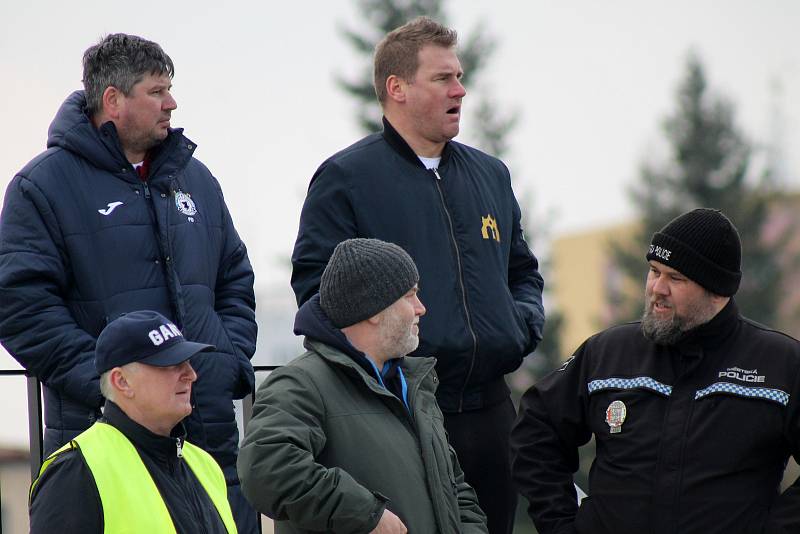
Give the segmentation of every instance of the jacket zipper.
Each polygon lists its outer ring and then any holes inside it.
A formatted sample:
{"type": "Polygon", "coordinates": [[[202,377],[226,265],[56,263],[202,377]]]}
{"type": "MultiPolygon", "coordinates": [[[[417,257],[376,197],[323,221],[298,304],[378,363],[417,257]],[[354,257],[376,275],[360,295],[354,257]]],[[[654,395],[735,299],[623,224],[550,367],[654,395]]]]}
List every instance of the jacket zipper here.
{"type": "Polygon", "coordinates": [[[421,375],[414,386],[408,399],[409,401],[409,411],[413,413],[416,402],[416,396],[420,387],[422,383],[429,373],[433,370],[433,366],[429,366],[427,370],[421,375]]]}
{"type": "MultiPolygon", "coordinates": [[[[202,499],[201,494],[197,486],[193,486],[187,494],[186,501],[193,510],[196,517],[201,518],[203,517],[201,499],[202,499]]],[[[183,446],[184,442],[181,437],[175,437],[177,459],[175,465],[175,469],[174,473],[181,473],[181,478],[186,477],[187,471],[191,471],[191,467],[188,467],[188,462],[186,470],[182,470],[182,462],[184,461],[183,452],[183,446]]],[[[209,532],[208,528],[205,525],[202,532],[209,532]]],[[[205,490],[201,483],[199,485],[203,492],[205,490]]],[[[211,501],[212,507],[215,511],[216,508],[211,501]]]]}
{"type": "Polygon", "coordinates": [[[433,172],[436,178],[435,184],[441,200],[442,206],[448,222],[449,230],[451,239],[455,252],[457,262],[458,278],[462,296],[462,304],[464,308],[468,329],[473,341],[471,358],[469,368],[460,393],[458,412],[463,412],[464,394],[472,374],[475,362],[477,349],[477,337],[474,331],[471,321],[471,317],[468,309],[459,248],[458,247],[454,232],[452,219],[446,204],[439,182],[441,179],[437,168],[432,168],[433,172]]]}
{"type": "MultiPolygon", "coordinates": [[[[179,329],[183,329],[184,311],[182,303],[174,287],[174,273],[170,275],[170,270],[174,270],[171,264],[173,260],[170,254],[171,246],[169,239],[170,224],[169,219],[170,209],[166,210],[166,228],[163,229],[165,233],[164,242],[161,237],[162,226],[159,222],[157,208],[152,198],[150,187],[147,181],[143,181],[142,185],[145,199],[151,214],[152,221],[159,253],[158,261],[163,263],[163,267],[167,291],[170,296],[170,304],[175,315],[175,322],[179,329]]],[[[174,197],[174,188],[170,185],[170,194],[174,197]]]]}
{"type": "MultiPolygon", "coordinates": [[[[401,406],[406,419],[409,422],[412,433],[419,440],[416,430],[416,426],[414,414],[414,409],[416,401],[416,396],[421,385],[427,375],[435,368],[432,364],[424,373],[419,376],[419,379],[408,392],[408,407],[399,399],[384,386],[377,388],[373,387],[369,381],[365,381],[367,386],[374,392],[382,396],[391,398],[393,402],[398,402],[401,406]]],[[[374,380],[374,375],[369,375],[374,380]]]]}
{"type": "MultiPolygon", "coordinates": [[[[409,406],[413,413],[416,403],[416,397],[421,386],[427,376],[434,370],[434,366],[430,365],[423,374],[421,374],[414,387],[409,398],[409,406]]],[[[437,503],[438,501],[432,502],[436,518],[440,525],[446,525],[450,523],[447,520],[447,514],[441,510],[437,503]]],[[[453,473],[451,469],[446,469],[453,494],[457,499],[457,488],[453,477],[453,473]]],[[[420,437],[416,430],[416,425],[414,425],[414,432],[420,452],[422,448],[420,441],[420,437]]],[[[432,495],[431,483],[426,480],[426,484],[432,495]]],[[[434,383],[438,380],[434,375],[434,383]]],[[[444,482],[441,486],[445,489],[444,482]]]]}

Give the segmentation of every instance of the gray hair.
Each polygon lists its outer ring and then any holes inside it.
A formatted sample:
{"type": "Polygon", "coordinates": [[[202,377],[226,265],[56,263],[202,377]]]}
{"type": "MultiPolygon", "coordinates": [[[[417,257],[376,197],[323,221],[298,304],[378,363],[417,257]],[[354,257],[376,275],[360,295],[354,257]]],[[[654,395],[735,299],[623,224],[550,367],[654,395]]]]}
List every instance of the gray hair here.
{"type": "Polygon", "coordinates": [[[109,400],[114,401],[115,392],[113,387],[111,383],[110,375],[113,369],[103,373],[100,377],[100,390],[103,397],[109,400]]]}
{"type": "Polygon", "coordinates": [[[130,94],[132,88],[148,74],[174,76],[174,66],[172,60],[157,43],[132,35],[119,33],[108,35],[83,53],[83,78],[88,114],[92,116],[102,110],[102,97],[107,87],[112,86],[118,89],[126,96],[130,94]]]}
{"type": "MultiPolygon", "coordinates": [[[[118,367],[115,367],[101,374],[100,379],[100,387],[101,393],[106,399],[115,401],[116,391],[111,382],[111,372],[118,367]]],[[[139,362],[130,362],[117,368],[122,369],[128,369],[133,372],[142,364],[139,362]]]]}

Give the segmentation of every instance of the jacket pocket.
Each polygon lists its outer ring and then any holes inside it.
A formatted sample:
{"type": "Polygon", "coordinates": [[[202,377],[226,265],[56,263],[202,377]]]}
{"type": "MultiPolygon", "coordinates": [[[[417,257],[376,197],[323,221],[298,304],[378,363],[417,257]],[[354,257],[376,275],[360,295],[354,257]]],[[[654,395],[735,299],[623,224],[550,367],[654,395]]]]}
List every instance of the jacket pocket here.
{"type": "Polygon", "coordinates": [[[438,478],[437,483],[440,487],[438,492],[431,492],[440,495],[435,504],[441,517],[444,524],[459,525],[460,521],[459,516],[458,491],[453,466],[451,461],[450,448],[442,417],[438,414],[426,414],[430,419],[431,430],[431,458],[426,459],[426,464],[430,460],[435,467],[438,478]]]}
{"type": "Polygon", "coordinates": [[[628,465],[648,465],[656,463],[662,429],[663,414],[668,402],[668,387],[652,378],[644,376],[634,377],[610,377],[591,380],[588,385],[589,401],[587,416],[587,422],[595,438],[598,452],[596,461],[601,465],[615,466],[620,463],[628,465]]]}
{"type": "Polygon", "coordinates": [[[687,444],[697,458],[707,458],[705,464],[709,470],[756,472],[772,471],[772,466],[783,464],[785,452],[783,448],[785,408],[780,402],[760,397],[750,396],[755,392],[737,388],[738,393],[731,391],[717,391],[707,395],[708,388],[701,389],[696,394],[695,405],[690,424],[692,428],[702,427],[713,428],[716,435],[725,436],[725,447],[719,447],[715,440],[710,440],[701,432],[691,432],[687,444]]]}
{"type": "Polygon", "coordinates": [[[575,531],[579,534],[595,533],[598,522],[591,497],[587,496],[582,500],[577,512],[574,523],[575,531]]]}
{"type": "Polygon", "coordinates": [[[250,361],[237,347],[233,342],[220,316],[214,311],[209,311],[219,333],[214,342],[220,355],[225,360],[227,368],[221,376],[230,376],[228,383],[224,384],[224,389],[230,391],[233,399],[239,399],[243,398],[252,392],[255,386],[254,370],[250,361]],[[224,346],[220,346],[224,341],[224,346]]]}
{"type": "Polygon", "coordinates": [[[585,497],[582,501],[575,518],[574,527],[577,534],[643,534],[651,531],[647,524],[651,514],[642,499],[632,496],[626,496],[612,497],[596,495],[585,497]]]}

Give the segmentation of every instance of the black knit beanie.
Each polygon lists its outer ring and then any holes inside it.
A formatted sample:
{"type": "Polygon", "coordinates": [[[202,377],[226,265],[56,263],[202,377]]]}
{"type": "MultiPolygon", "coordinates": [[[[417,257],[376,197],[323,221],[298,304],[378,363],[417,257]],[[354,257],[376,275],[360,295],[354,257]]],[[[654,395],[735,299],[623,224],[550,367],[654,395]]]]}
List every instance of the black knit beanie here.
{"type": "Polygon", "coordinates": [[[677,217],[658,232],[654,234],[646,257],[648,261],[654,260],[675,269],[711,292],[721,296],[733,296],[738,289],[741,278],[741,245],[739,235],[732,222],[718,210],[703,208],[698,208],[677,217]]]}
{"type": "Polygon", "coordinates": [[[341,328],[355,324],[373,316],[391,305],[418,283],[419,275],[412,258],[398,245],[376,239],[357,238],[344,241],[337,245],[322,275],[320,283],[320,306],[336,327],[341,328]]]}

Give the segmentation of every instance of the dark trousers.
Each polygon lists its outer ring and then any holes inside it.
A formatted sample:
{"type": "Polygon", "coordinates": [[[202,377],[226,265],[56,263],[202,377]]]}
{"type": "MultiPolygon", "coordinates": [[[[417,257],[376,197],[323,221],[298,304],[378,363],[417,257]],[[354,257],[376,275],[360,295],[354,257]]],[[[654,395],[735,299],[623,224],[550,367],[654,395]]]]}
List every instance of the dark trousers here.
{"type": "Polygon", "coordinates": [[[467,482],[475,489],[481,507],[488,519],[488,529],[490,534],[511,534],[513,530],[517,498],[517,494],[511,478],[509,440],[511,428],[516,416],[512,400],[508,398],[500,403],[474,411],[459,413],[444,413],[444,422],[451,444],[457,453],[459,461],[467,482]]]}
{"type": "Polygon", "coordinates": [[[232,512],[237,528],[238,534],[259,534],[260,530],[259,524],[260,518],[258,514],[252,507],[242,494],[240,485],[238,484],[228,486],[228,500],[231,506],[232,512]]]}

